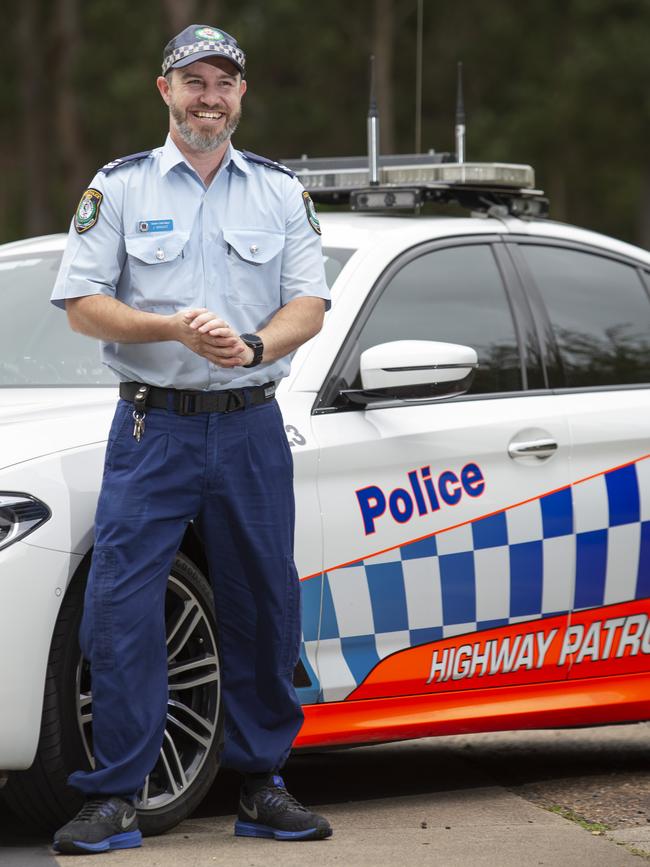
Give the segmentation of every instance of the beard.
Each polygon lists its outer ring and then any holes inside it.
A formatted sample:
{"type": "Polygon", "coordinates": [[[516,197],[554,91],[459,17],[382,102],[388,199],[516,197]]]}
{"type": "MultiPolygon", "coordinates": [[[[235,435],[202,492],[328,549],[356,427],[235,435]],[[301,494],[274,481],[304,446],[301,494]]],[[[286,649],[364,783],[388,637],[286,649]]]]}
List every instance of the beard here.
{"type": "Polygon", "coordinates": [[[241,117],[241,109],[227,117],[225,125],[221,131],[212,131],[208,129],[204,132],[193,129],[187,119],[187,113],[183,112],[172,102],[169,106],[170,113],[175,122],[179,134],[183,140],[189,147],[198,152],[207,153],[214,151],[231,138],[237,127],[241,117]]]}

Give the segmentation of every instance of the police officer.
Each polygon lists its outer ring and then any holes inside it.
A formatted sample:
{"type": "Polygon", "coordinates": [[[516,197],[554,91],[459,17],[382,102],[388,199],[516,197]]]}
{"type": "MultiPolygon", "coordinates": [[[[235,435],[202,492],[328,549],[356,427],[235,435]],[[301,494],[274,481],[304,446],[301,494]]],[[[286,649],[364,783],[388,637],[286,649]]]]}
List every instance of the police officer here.
{"type": "Polygon", "coordinates": [[[133,801],[159,756],[165,725],[168,684],[163,600],[168,576],[188,523],[193,520],[202,537],[215,596],[221,658],[225,737],[222,763],[244,774],[235,834],[283,839],[319,839],[332,834],[328,821],[301,806],[287,791],[279,774],[303,719],[292,681],[300,643],[299,585],[293,558],[294,511],[291,456],[274,392],[277,381],[288,374],[292,352],[320,330],[329,295],[324,277],[318,223],[311,201],[291,172],[274,162],[233,148],[230,139],[238,124],[245,87],[245,56],[234,37],[211,26],[191,25],[167,44],[158,89],[170,112],[170,133],[163,147],[115,160],[100,170],[79,203],[51,301],[66,310],[72,329],[102,340],[103,359],[120,380],[120,399],[109,436],[80,641],[92,671],[95,769],[72,773],[69,782],[87,798],[81,813],[54,835],[59,852],[94,852],[138,846],[142,842],[133,801]]]}

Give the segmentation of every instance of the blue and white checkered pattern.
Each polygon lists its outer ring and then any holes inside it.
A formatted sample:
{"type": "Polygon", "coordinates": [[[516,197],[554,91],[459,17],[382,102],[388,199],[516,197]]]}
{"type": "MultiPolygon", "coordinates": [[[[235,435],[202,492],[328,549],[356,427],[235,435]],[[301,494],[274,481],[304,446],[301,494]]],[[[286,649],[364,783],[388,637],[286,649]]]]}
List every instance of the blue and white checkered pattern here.
{"type": "Polygon", "coordinates": [[[243,73],[245,68],[245,57],[244,53],[237,44],[228,40],[201,40],[190,44],[186,44],[174,49],[169,55],[165,57],[162,66],[162,74],[164,75],[179,61],[198,54],[202,55],[206,52],[210,52],[215,55],[224,57],[232,61],[243,73]]]}
{"type": "Polygon", "coordinates": [[[303,581],[305,654],[316,669],[316,651],[324,701],[341,700],[355,688],[381,659],[399,650],[455,635],[650,596],[650,460],[642,460],[504,511],[303,581]]]}

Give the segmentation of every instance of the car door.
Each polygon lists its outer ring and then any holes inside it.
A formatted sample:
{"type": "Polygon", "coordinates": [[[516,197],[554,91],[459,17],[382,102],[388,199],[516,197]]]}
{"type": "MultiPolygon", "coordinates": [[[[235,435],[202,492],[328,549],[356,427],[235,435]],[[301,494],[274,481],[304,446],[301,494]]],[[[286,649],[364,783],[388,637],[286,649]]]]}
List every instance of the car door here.
{"type": "Polygon", "coordinates": [[[565,628],[572,590],[568,426],[558,399],[546,389],[530,312],[498,237],[480,237],[432,243],[410,249],[391,263],[365,300],[319,396],[311,423],[320,448],[318,486],[324,537],[324,572],[318,576],[322,601],[317,660],[323,701],[411,694],[558,679],[567,671],[558,664],[560,634],[565,628]],[[399,339],[437,340],[470,345],[478,351],[480,367],[468,396],[438,401],[404,401],[376,408],[353,407],[341,397],[341,390],[360,387],[359,356],[368,346],[399,339]],[[542,445],[540,456],[527,452],[542,445]]]}
{"type": "Polygon", "coordinates": [[[571,623],[566,637],[571,659],[570,678],[585,678],[650,670],[650,629],[648,619],[650,592],[650,300],[647,274],[639,263],[606,250],[542,238],[527,238],[512,249],[524,278],[538,296],[552,385],[566,407],[570,430],[576,553],[576,574],[571,623]]]}

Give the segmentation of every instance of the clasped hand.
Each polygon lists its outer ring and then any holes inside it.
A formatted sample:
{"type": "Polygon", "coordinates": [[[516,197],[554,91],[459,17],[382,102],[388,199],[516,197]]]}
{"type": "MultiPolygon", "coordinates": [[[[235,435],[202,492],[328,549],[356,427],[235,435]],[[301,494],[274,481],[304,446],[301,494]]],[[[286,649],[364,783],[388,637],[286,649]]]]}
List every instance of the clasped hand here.
{"type": "Polygon", "coordinates": [[[203,308],[190,310],[177,314],[181,342],[194,352],[221,368],[232,368],[250,363],[253,358],[253,350],[241,340],[238,333],[224,320],[214,313],[203,308]]]}

